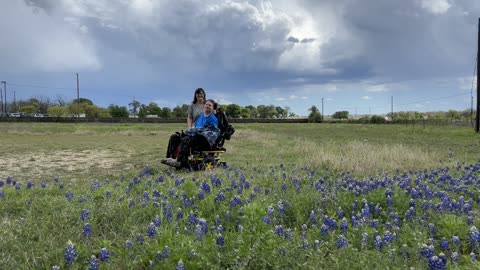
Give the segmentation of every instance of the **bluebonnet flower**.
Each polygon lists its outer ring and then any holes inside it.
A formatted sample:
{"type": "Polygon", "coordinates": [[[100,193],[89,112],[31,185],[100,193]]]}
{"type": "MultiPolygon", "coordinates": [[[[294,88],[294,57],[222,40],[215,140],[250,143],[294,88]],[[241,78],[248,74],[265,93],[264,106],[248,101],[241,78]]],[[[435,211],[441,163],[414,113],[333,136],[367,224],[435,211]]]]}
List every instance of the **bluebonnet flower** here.
{"type": "Polygon", "coordinates": [[[477,243],[480,242],[480,233],[476,227],[474,226],[472,226],[469,231],[470,242],[472,246],[472,247],[475,251],[477,248],[477,243]]]}
{"type": "Polygon", "coordinates": [[[383,241],[388,244],[393,242],[395,239],[395,234],[394,234],[387,230],[387,231],[384,232],[383,241]]]}
{"type": "Polygon", "coordinates": [[[91,232],[91,226],[88,222],[87,225],[86,223],[83,229],[83,233],[82,233],[84,237],[88,238],[90,236],[91,232]]]}
{"type": "Polygon", "coordinates": [[[311,211],[309,219],[312,224],[316,224],[316,216],[314,212],[315,211],[311,211]]]}
{"type": "Polygon", "coordinates": [[[99,257],[102,262],[108,261],[108,260],[110,256],[109,252],[107,248],[102,248],[100,252],[100,253],[99,257]]]}
{"type": "Polygon", "coordinates": [[[409,206],[415,208],[416,204],[414,199],[410,199],[409,204],[409,206]]]}
{"type": "Polygon", "coordinates": [[[269,188],[265,188],[264,193],[266,195],[268,195],[270,193],[270,189],[269,188]]]}
{"type": "Polygon", "coordinates": [[[151,238],[153,238],[155,236],[157,232],[155,224],[152,221],[147,228],[147,235],[151,238]]]}
{"type": "Polygon", "coordinates": [[[230,203],[230,207],[233,208],[237,206],[239,206],[243,203],[242,202],[241,198],[237,195],[236,195],[231,199],[230,203]]]}
{"type": "Polygon", "coordinates": [[[15,185],[15,188],[16,190],[20,190],[21,186],[21,184],[17,182],[15,185]]]}
{"type": "Polygon", "coordinates": [[[374,237],[374,247],[379,250],[382,250],[383,246],[383,242],[381,237],[380,235],[376,235],[378,236],[374,237]]]}
{"type": "Polygon", "coordinates": [[[336,212],[337,214],[338,219],[342,219],[344,216],[344,212],[341,207],[339,207],[336,212]]]}
{"type": "Polygon", "coordinates": [[[195,234],[196,240],[201,241],[203,239],[204,233],[203,229],[202,228],[198,223],[195,227],[195,234]]]}
{"type": "Polygon", "coordinates": [[[160,262],[163,258],[163,253],[160,251],[158,251],[156,255],[157,260],[160,260],[160,262]]]}
{"type": "Polygon", "coordinates": [[[260,219],[265,223],[269,225],[271,225],[271,221],[269,217],[265,216],[260,219]]]}
{"type": "Polygon", "coordinates": [[[285,239],[290,239],[293,235],[293,233],[291,229],[289,228],[285,231],[284,235],[285,239]]]}
{"type": "Polygon", "coordinates": [[[13,180],[9,175],[6,180],[6,182],[8,185],[12,183],[13,180]]]}
{"type": "Polygon", "coordinates": [[[450,249],[448,241],[444,238],[441,239],[440,247],[442,251],[446,251],[450,250],[450,249]]]}
{"type": "Polygon", "coordinates": [[[225,244],[224,237],[220,234],[218,234],[216,239],[216,243],[217,247],[222,248],[223,248],[225,244]]]}
{"type": "Polygon", "coordinates": [[[393,205],[393,201],[392,197],[388,196],[386,200],[386,202],[387,206],[392,207],[393,205]]]}
{"type": "Polygon", "coordinates": [[[286,211],[285,213],[285,207],[282,201],[279,201],[277,205],[277,210],[279,214],[284,215],[285,215],[286,211]]]}
{"type": "Polygon", "coordinates": [[[432,270],[446,270],[446,264],[444,264],[442,260],[437,256],[433,256],[428,259],[429,261],[429,269],[432,270]]]}
{"type": "Polygon", "coordinates": [[[327,216],[325,216],[323,221],[325,225],[327,225],[329,229],[329,230],[333,230],[336,229],[337,225],[337,222],[333,219],[332,219],[327,216]]]}
{"type": "Polygon", "coordinates": [[[176,269],[177,270],[185,270],[185,267],[183,261],[180,259],[177,264],[176,269]]]}
{"type": "Polygon", "coordinates": [[[107,190],[105,194],[106,196],[106,198],[107,200],[111,198],[111,191],[107,190]]]}
{"type": "Polygon", "coordinates": [[[125,247],[129,249],[133,246],[133,244],[130,240],[126,240],[125,243],[125,247]]]}
{"type": "Polygon", "coordinates": [[[410,252],[408,250],[408,246],[407,244],[403,244],[400,249],[400,253],[404,259],[409,259],[410,257],[410,252]]]}
{"type": "Polygon", "coordinates": [[[136,238],[136,240],[138,243],[143,244],[144,242],[144,240],[143,235],[139,234],[138,234],[136,238]]]}
{"type": "Polygon", "coordinates": [[[3,187],[4,185],[4,183],[1,179],[0,181],[0,187],[3,187]]]}
{"type": "Polygon", "coordinates": [[[182,209],[180,208],[178,208],[178,210],[176,218],[177,221],[183,219],[184,214],[183,213],[182,209]]]}
{"type": "Polygon", "coordinates": [[[198,223],[200,226],[204,234],[208,233],[208,225],[205,219],[204,218],[200,218],[199,220],[198,218],[198,223]]]}
{"type": "Polygon", "coordinates": [[[30,181],[28,181],[27,184],[27,189],[31,189],[33,187],[33,183],[30,181]]]}
{"type": "Polygon", "coordinates": [[[474,221],[474,217],[472,216],[468,216],[467,219],[467,224],[469,225],[473,225],[474,221]]]}
{"type": "Polygon", "coordinates": [[[132,199],[130,199],[129,202],[129,208],[133,207],[135,205],[135,201],[132,199]]]}
{"type": "Polygon", "coordinates": [[[434,224],[433,223],[429,223],[428,226],[429,229],[432,236],[434,236],[436,232],[436,229],[434,224]]]}
{"type": "Polygon", "coordinates": [[[97,258],[93,255],[92,255],[88,265],[88,270],[98,270],[99,268],[98,261],[97,263],[97,258]]]}
{"type": "Polygon", "coordinates": [[[328,235],[329,229],[327,225],[323,224],[322,223],[321,230],[321,234],[325,236],[328,235]]]}
{"type": "Polygon", "coordinates": [[[453,236],[452,239],[453,244],[454,244],[458,246],[460,245],[460,240],[458,236],[453,236]]]}
{"type": "Polygon", "coordinates": [[[83,209],[81,213],[81,220],[83,221],[87,221],[85,220],[89,217],[90,213],[87,209],[83,209]]]}
{"type": "Polygon", "coordinates": [[[209,182],[203,181],[202,184],[202,190],[206,192],[207,194],[211,192],[211,189],[209,184],[207,183],[209,182]]]}
{"type": "Polygon", "coordinates": [[[221,202],[225,201],[225,197],[223,193],[224,192],[219,191],[214,199],[214,201],[215,203],[220,202],[221,202]]]}
{"type": "Polygon", "coordinates": [[[433,256],[433,252],[434,248],[431,246],[425,245],[427,244],[422,244],[422,246],[420,248],[419,255],[428,259],[429,258],[433,256]]]}
{"type": "Polygon", "coordinates": [[[337,248],[340,249],[344,247],[348,246],[348,243],[346,239],[343,235],[339,235],[337,239],[337,248]]]}
{"type": "Polygon", "coordinates": [[[149,193],[146,191],[145,192],[144,190],[143,195],[144,200],[149,201],[150,199],[149,193]]]}
{"type": "Polygon", "coordinates": [[[267,212],[268,216],[273,217],[274,213],[274,210],[272,206],[270,206],[267,208],[267,212]]]}
{"type": "Polygon", "coordinates": [[[204,191],[201,189],[199,189],[198,194],[197,196],[199,200],[203,200],[204,198],[204,191]]]}
{"type": "Polygon", "coordinates": [[[340,223],[340,230],[344,233],[346,233],[348,230],[348,223],[346,218],[344,216],[342,220],[340,223]]]}
{"type": "Polygon", "coordinates": [[[160,227],[161,224],[161,220],[159,216],[157,214],[154,218],[153,222],[156,227],[160,227]]]}
{"type": "Polygon", "coordinates": [[[375,219],[371,221],[370,226],[372,228],[378,228],[378,221],[379,220],[375,219]]]}
{"type": "Polygon", "coordinates": [[[237,231],[239,232],[243,232],[244,229],[242,225],[238,225],[237,227],[237,231]]]}
{"type": "Polygon", "coordinates": [[[282,225],[275,225],[274,232],[276,235],[281,236],[284,234],[284,229],[282,225]]]}
{"type": "Polygon", "coordinates": [[[163,250],[163,257],[165,258],[169,258],[169,247],[167,246],[165,246],[163,250]]]}
{"type": "Polygon", "coordinates": [[[165,203],[163,210],[163,214],[165,219],[169,222],[171,222],[173,219],[173,212],[171,204],[167,203],[165,203]]]}
{"type": "Polygon", "coordinates": [[[416,213],[415,208],[411,207],[410,206],[409,210],[406,211],[405,216],[405,217],[407,220],[412,218],[416,216],[416,213]]]}
{"type": "Polygon", "coordinates": [[[197,214],[194,212],[190,212],[188,218],[188,225],[191,226],[195,226],[198,222],[197,214]]]}
{"type": "Polygon", "coordinates": [[[76,251],[74,244],[70,241],[68,241],[64,256],[66,263],[67,267],[70,267],[75,261],[77,256],[76,251]]]}
{"type": "Polygon", "coordinates": [[[62,182],[59,186],[59,189],[63,189],[64,188],[64,184],[62,182]]]}
{"type": "Polygon", "coordinates": [[[452,258],[452,262],[457,263],[459,262],[459,256],[458,252],[454,251],[456,252],[452,252],[451,256],[452,258]]]}

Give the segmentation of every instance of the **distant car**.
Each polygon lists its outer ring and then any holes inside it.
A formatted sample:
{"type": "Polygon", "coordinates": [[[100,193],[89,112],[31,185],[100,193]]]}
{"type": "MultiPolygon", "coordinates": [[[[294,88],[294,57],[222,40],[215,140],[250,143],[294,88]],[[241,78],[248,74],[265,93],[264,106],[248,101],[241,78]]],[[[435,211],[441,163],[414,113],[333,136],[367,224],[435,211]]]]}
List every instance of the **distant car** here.
{"type": "Polygon", "coordinates": [[[7,117],[13,117],[17,118],[20,117],[20,113],[7,113],[7,117]]]}
{"type": "Polygon", "coordinates": [[[35,113],[30,115],[33,117],[37,117],[35,118],[44,117],[43,114],[39,113],[35,113]]]}

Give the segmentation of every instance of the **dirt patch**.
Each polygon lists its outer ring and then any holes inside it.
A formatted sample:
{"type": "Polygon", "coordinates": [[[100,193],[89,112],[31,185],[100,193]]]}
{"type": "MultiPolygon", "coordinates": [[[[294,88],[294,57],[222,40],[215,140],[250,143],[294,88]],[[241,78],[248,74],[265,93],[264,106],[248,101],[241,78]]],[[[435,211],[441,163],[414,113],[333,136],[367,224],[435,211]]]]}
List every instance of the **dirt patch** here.
{"type": "Polygon", "coordinates": [[[100,170],[108,172],[117,167],[122,162],[121,157],[127,155],[118,151],[108,150],[94,150],[90,149],[81,151],[57,151],[46,153],[37,153],[18,155],[11,155],[0,158],[0,176],[2,180],[9,176],[19,178],[23,178],[27,177],[32,180],[47,177],[58,176],[75,172],[75,174],[83,174],[94,173],[100,170]]]}

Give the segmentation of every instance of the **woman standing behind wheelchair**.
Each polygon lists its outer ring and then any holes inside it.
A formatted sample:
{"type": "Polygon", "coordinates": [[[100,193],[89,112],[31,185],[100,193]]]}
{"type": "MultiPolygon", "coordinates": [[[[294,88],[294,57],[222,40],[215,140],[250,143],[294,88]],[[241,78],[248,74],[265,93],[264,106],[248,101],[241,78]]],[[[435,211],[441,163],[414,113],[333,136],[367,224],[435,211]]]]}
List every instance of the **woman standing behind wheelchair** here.
{"type": "MultiPolygon", "coordinates": [[[[206,97],[205,91],[201,88],[197,88],[194,93],[194,98],[187,111],[187,128],[192,128],[199,115],[200,115],[204,112],[204,108],[206,97]]],[[[181,140],[181,132],[177,132],[171,136],[168,145],[167,149],[166,158],[168,159],[170,158],[175,159],[177,155],[176,150],[180,144],[181,140]]]]}
{"type": "MultiPolygon", "coordinates": [[[[172,150],[174,157],[162,160],[162,163],[179,168],[188,166],[188,162],[187,159],[190,152],[190,148],[194,146],[202,148],[211,147],[214,145],[220,135],[220,131],[218,128],[218,119],[214,114],[216,103],[210,99],[205,102],[204,111],[199,115],[194,124],[194,128],[187,129],[183,134],[183,136],[179,134],[180,139],[180,143],[175,145],[176,149],[172,150]],[[178,154],[176,150],[178,147],[178,154]]],[[[175,135],[172,135],[169,144],[169,148],[174,146],[172,139],[175,135]]]]}

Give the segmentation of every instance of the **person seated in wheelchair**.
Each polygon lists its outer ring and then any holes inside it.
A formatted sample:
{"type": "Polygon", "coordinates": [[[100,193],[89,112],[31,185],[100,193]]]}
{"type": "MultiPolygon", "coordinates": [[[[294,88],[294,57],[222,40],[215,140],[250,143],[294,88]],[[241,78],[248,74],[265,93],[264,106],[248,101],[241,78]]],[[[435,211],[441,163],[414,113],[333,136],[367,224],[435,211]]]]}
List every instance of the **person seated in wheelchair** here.
{"type": "Polygon", "coordinates": [[[194,127],[183,131],[182,134],[177,133],[171,136],[167,151],[167,159],[161,160],[162,163],[179,168],[188,167],[188,157],[190,154],[192,149],[200,150],[201,149],[210,149],[215,145],[221,134],[221,132],[218,126],[218,119],[215,115],[214,112],[216,108],[216,103],[210,99],[205,102],[204,108],[204,112],[198,116],[194,123],[194,127]]]}

